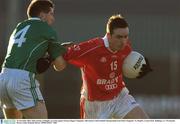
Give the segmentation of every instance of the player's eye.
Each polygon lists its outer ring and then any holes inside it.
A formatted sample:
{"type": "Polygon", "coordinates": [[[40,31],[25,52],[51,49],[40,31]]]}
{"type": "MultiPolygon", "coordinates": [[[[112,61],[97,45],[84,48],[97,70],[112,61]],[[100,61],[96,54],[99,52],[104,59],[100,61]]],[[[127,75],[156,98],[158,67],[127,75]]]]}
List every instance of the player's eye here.
{"type": "Polygon", "coordinates": [[[121,35],[115,35],[115,36],[117,39],[128,38],[128,35],[123,35],[125,36],[121,35]]]}

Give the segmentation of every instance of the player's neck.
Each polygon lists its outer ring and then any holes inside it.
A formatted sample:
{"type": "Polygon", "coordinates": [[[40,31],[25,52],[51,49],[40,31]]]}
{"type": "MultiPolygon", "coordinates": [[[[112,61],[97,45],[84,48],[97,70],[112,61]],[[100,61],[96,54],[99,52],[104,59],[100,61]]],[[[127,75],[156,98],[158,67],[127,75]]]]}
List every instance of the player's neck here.
{"type": "Polygon", "coordinates": [[[112,45],[110,41],[109,43],[109,49],[114,52],[119,51],[114,47],[113,43],[112,45]]]}

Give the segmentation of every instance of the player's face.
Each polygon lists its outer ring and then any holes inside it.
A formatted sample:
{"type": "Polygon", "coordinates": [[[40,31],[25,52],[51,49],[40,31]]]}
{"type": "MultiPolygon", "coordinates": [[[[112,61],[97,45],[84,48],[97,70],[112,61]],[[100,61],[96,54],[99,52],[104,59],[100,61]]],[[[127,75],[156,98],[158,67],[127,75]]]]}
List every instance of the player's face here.
{"type": "Polygon", "coordinates": [[[54,15],[54,9],[52,8],[49,9],[51,10],[47,13],[43,13],[42,20],[45,21],[50,25],[52,25],[55,20],[54,15]]]}
{"type": "Polygon", "coordinates": [[[122,49],[127,41],[128,39],[129,32],[129,28],[128,27],[126,28],[120,28],[114,29],[113,33],[114,34],[110,35],[110,41],[109,39],[110,45],[110,46],[112,49],[117,51],[118,50],[122,49]]]}

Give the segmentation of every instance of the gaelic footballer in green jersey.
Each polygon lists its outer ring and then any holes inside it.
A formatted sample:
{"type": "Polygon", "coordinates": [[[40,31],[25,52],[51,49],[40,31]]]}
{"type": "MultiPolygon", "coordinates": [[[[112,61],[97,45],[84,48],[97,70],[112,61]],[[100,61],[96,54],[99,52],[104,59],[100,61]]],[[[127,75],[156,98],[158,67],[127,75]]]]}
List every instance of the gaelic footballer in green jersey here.
{"type": "Polygon", "coordinates": [[[44,100],[39,88],[39,82],[34,78],[37,73],[37,64],[46,53],[48,53],[52,60],[52,64],[53,64],[56,70],[61,70],[65,67],[66,63],[61,55],[65,52],[65,49],[58,41],[56,33],[50,25],[54,22],[54,4],[49,0],[32,0],[27,10],[28,19],[19,23],[14,30],[9,39],[9,43],[6,56],[2,68],[0,75],[0,107],[2,107],[5,118],[16,118],[16,119],[24,117],[25,118],[37,119],[41,119],[48,118],[48,115],[44,100]]]}
{"type": "Polygon", "coordinates": [[[7,54],[4,62],[3,67],[10,68],[15,68],[29,71],[35,73],[37,72],[36,67],[36,63],[38,59],[45,55],[46,52],[48,51],[53,60],[61,54],[65,52],[65,49],[60,44],[57,40],[57,36],[55,31],[45,22],[42,21],[38,18],[30,18],[29,20],[25,20],[24,22],[19,23],[13,32],[10,38],[9,43],[7,54]]]}

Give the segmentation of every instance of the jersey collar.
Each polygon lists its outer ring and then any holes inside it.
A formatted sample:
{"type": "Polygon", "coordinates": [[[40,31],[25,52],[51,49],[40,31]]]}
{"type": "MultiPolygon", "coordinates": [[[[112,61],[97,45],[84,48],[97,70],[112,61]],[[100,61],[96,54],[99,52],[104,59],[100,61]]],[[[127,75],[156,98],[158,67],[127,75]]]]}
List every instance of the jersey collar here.
{"type": "Polygon", "coordinates": [[[40,18],[36,17],[32,17],[27,20],[42,20],[40,18]]]}
{"type": "Polygon", "coordinates": [[[108,48],[109,46],[108,37],[107,39],[107,34],[101,39],[103,39],[105,47],[108,48]]]}
{"type": "Polygon", "coordinates": [[[110,49],[108,39],[107,34],[101,39],[103,39],[105,47],[112,53],[114,54],[118,51],[113,51],[110,49]]]}

